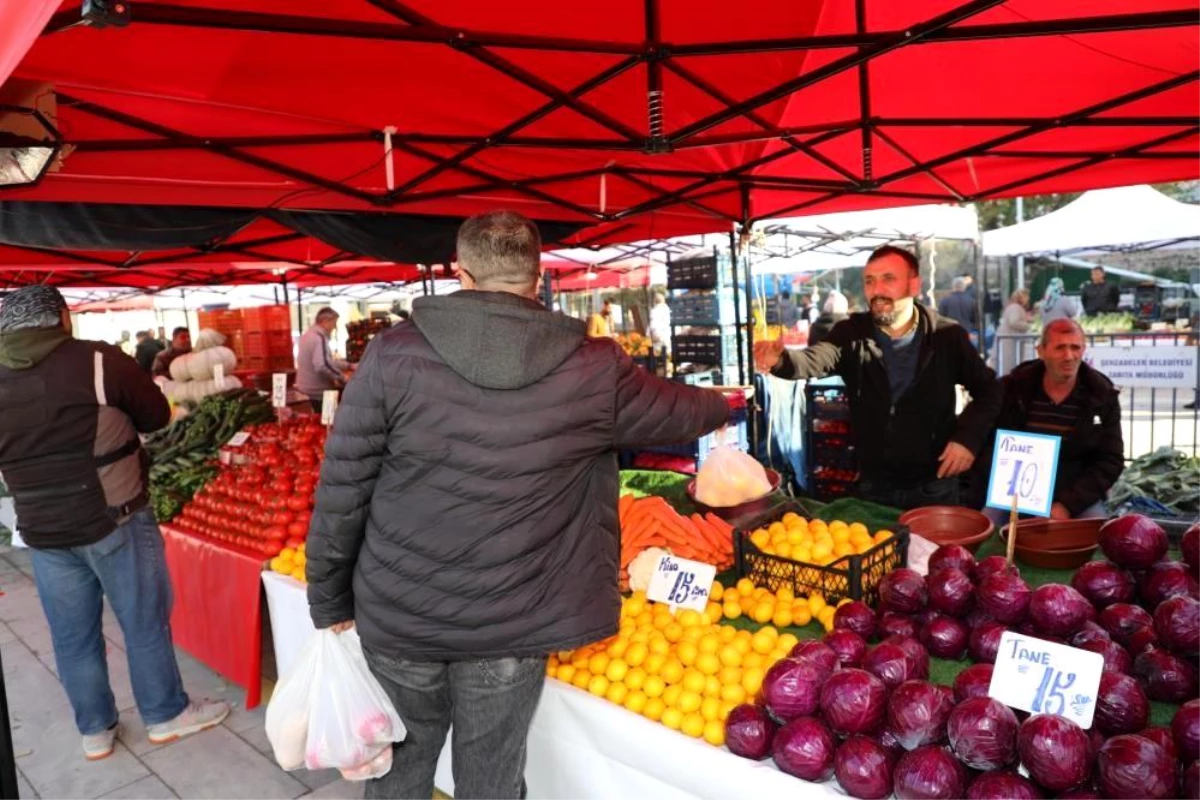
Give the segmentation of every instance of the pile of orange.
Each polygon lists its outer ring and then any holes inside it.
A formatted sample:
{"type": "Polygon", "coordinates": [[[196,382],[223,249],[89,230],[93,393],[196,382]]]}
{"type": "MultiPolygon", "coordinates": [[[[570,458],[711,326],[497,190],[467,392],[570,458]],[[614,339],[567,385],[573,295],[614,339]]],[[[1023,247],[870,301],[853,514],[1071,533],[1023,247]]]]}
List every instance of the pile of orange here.
{"type": "Polygon", "coordinates": [[[296,548],[284,547],[279,554],[271,559],[269,563],[270,569],[277,573],[288,575],[302,582],[306,582],[306,575],[305,571],[306,561],[305,544],[301,544],[296,548]]]}
{"type": "Polygon", "coordinates": [[[547,675],[605,698],[647,718],[717,746],[724,744],[726,717],[735,706],[755,700],[767,670],[798,643],[797,637],[767,625],[754,632],[721,624],[723,588],[714,582],[711,601],[705,611],[679,610],[673,614],[667,605],[648,601],[643,592],[636,592],[624,600],[619,633],[603,641],[575,650],[551,655],[547,675]]]}
{"type": "Polygon", "coordinates": [[[838,520],[827,523],[819,519],[807,520],[794,513],[789,512],[780,520],[750,533],[750,539],[759,550],[765,553],[802,562],[826,566],[846,556],[864,553],[893,536],[891,531],[881,530],[872,535],[866,526],[860,522],[848,523],[838,520]]]}
{"type": "MultiPolygon", "coordinates": [[[[723,616],[728,619],[736,619],[743,616],[760,624],[770,624],[777,628],[808,625],[815,619],[828,631],[833,630],[833,619],[836,607],[827,603],[822,595],[814,593],[806,597],[796,597],[790,586],[781,586],[774,592],[762,587],[757,587],[747,578],[741,578],[736,585],[719,593],[723,616]]],[[[838,605],[846,603],[849,599],[843,599],[838,605]]]]}

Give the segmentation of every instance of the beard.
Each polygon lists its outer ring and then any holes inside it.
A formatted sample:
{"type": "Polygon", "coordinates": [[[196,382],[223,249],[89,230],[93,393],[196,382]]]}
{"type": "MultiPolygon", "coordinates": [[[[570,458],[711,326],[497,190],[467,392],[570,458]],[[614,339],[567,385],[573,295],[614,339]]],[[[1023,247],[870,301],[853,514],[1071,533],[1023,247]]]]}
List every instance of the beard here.
{"type": "Polygon", "coordinates": [[[887,298],[878,296],[870,299],[870,310],[873,318],[876,324],[882,326],[891,326],[896,320],[896,314],[894,302],[887,298]]]}

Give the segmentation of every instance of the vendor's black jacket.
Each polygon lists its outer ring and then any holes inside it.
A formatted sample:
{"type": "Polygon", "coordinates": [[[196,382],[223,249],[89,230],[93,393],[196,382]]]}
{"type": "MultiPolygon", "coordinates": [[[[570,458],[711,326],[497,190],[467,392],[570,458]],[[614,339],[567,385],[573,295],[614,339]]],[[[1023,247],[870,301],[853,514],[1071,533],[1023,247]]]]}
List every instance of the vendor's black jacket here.
{"type": "MultiPolygon", "coordinates": [[[[1073,517],[1105,497],[1124,469],[1124,451],[1118,391],[1107,377],[1086,364],[1082,364],[1072,397],[1081,407],[1073,429],[1063,432],[1053,501],[1062,503],[1073,517]]],[[[1024,430],[1030,406],[1041,389],[1045,371],[1044,363],[1036,359],[1022,363],[1003,379],[1004,392],[1002,409],[996,427],[1008,430],[1024,430]]],[[[975,465],[981,487],[986,487],[991,464],[990,456],[978,460],[975,465]]]]}
{"type": "Polygon", "coordinates": [[[846,385],[851,411],[854,442],[862,477],[886,482],[898,487],[916,487],[937,479],[938,458],[948,442],[953,440],[978,455],[991,430],[1001,402],[1001,385],[973,348],[965,330],[955,322],[941,317],[934,311],[916,303],[921,333],[919,359],[912,387],[894,403],[881,349],[875,338],[875,324],[869,312],[856,313],[834,326],[826,340],[802,350],[786,350],[787,356],[772,373],[779,377],[793,379],[839,375],[846,385]],[[959,383],[970,392],[972,399],[959,417],[955,413],[959,383]]]}
{"type": "Polygon", "coordinates": [[[171,410],[162,392],[134,360],[112,345],[72,339],[62,328],[23,329],[0,334],[0,473],[14,500],[21,536],[33,548],[64,548],[88,545],[103,539],[133,512],[147,503],[146,457],[137,434],[155,431],[169,423],[171,410]]]}
{"type": "Polygon", "coordinates": [[[308,594],[313,622],[320,628],[353,618],[367,648],[396,657],[433,661],[543,655],[603,639],[617,631],[620,605],[617,448],[685,443],[726,423],[729,407],[719,393],[662,380],[637,367],[611,339],[588,339],[585,323],[548,311],[536,302],[505,293],[461,291],[449,296],[417,299],[412,318],[375,337],[345,391],[326,450],[307,547],[308,594]]]}
{"type": "Polygon", "coordinates": [[[1101,313],[1114,312],[1118,310],[1120,293],[1117,284],[1104,281],[1100,283],[1088,282],[1081,287],[1081,299],[1085,314],[1091,316],[1101,313]]]}

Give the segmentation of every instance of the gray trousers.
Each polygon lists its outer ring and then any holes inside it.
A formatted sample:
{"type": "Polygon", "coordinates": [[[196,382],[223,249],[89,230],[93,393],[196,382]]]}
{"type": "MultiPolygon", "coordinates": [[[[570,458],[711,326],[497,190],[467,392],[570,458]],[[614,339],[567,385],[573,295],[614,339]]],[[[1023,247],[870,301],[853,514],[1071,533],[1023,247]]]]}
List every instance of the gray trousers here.
{"type": "Polygon", "coordinates": [[[470,798],[520,798],[525,796],[524,772],[529,728],[545,683],[546,657],[447,662],[419,662],[385,656],[364,648],[369,666],[392,701],[407,730],[407,738],[393,747],[393,767],[386,776],[366,782],[364,798],[432,798],[437,761],[452,724],[452,763],[455,800],[470,798]]]}

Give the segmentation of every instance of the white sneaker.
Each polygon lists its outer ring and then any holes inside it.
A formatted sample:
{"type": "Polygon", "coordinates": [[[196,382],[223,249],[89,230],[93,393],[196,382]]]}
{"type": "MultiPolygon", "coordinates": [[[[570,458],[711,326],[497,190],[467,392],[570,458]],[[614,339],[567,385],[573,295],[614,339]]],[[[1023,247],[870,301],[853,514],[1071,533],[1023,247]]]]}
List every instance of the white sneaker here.
{"type": "Polygon", "coordinates": [[[193,701],[176,717],[169,721],[149,726],[148,737],[152,744],[164,744],[212,728],[223,722],[230,712],[230,706],[226,702],[205,700],[198,702],[193,701]]]}
{"type": "Polygon", "coordinates": [[[119,723],[115,723],[111,728],[96,734],[82,736],[82,741],[85,758],[89,761],[98,761],[112,755],[119,729],[119,723]]]}

